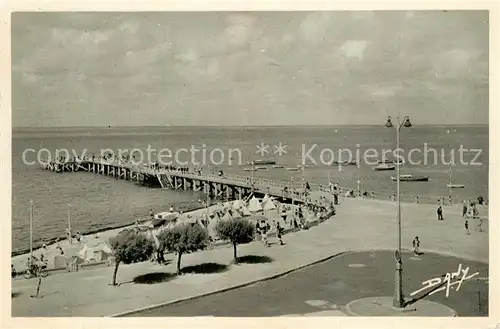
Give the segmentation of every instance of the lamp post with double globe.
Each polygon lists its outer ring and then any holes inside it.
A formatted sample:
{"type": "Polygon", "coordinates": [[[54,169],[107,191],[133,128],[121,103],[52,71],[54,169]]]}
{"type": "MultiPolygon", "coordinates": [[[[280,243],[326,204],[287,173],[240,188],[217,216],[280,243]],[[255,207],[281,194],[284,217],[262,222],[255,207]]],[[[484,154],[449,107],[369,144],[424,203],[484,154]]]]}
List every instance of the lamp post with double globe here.
{"type": "MultiPolygon", "coordinates": [[[[401,161],[397,159],[396,167],[397,185],[397,197],[398,209],[397,213],[398,231],[397,230],[398,242],[397,249],[395,255],[396,262],[395,285],[394,295],[393,302],[393,306],[397,308],[404,308],[405,304],[402,286],[402,274],[401,245],[401,212],[400,189],[400,167],[401,161]]],[[[408,128],[412,126],[409,116],[405,116],[402,122],[400,122],[399,117],[397,118],[396,129],[396,149],[399,153],[400,143],[400,132],[403,127],[407,127],[408,128]]],[[[389,116],[385,125],[388,129],[394,127],[392,122],[392,118],[389,116]]]]}

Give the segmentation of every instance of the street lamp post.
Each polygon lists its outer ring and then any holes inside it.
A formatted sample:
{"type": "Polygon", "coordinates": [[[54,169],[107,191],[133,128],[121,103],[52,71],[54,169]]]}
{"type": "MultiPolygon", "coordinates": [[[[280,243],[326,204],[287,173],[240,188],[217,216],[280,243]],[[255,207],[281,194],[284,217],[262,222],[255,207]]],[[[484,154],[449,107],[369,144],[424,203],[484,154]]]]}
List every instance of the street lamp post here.
{"type": "Polygon", "coordinates": [[[33,202],[34,201],[30,200],[29,214],[30,226],[30,265],[33,259],[33,202]]]}
{"type": "Polygon", "coordinates": [[[292,225],[295,218],[294,199],[294,181],[293,174],[290,179],[290,189],[291,197],[292,221],[292,225]]]}
{"type": "Polygon", "coordinates": [[[67,218],[68,224],[68,239],[70,244],[72,244],[72,240],[71,225],[71,211],[70,213],[71,204],[68,204],[67,218]]]}
{"type": "MultiPolygon", "coordinates": [[[[398,228],[398,241],[397,250],[395,256],[396,263],[395,278],[395,286],[393,302],[393,306],[397,308],[404,308],[405,304],[402,285],[402,273],[403,269],[401,257],[401,247],[402,243],[401,230],[401,212],[400,189],[400,165],[401,163],[399,159],[397,159],[396,167],[397,185],[397,196],[398,210],[397,214],[398,228]]],[[[402,127],[412,127],[409,116],[405,116],[403,122],[400,122],[399,117],[397,118],[396,133],[396,150],[399,150],[400,146],[400,131],[402,127]]],[[[393,127],[392,121],[390,116],[389,116],[386,123],[386,127],[390,128],[393,127]]]]}
{"type": "Polygon", "coordinates": [[[254,162],[253,160],[251,163],[252,167],[251,168],[252,175],[251,176],[251,182],[252,186],[251,187],[252,191],[252,195],[254,193],[254,189],[255,185],[254,180],[254,174],[255,176],[254,172],[255,170],[254,165],[255,167],[254,162]]]}

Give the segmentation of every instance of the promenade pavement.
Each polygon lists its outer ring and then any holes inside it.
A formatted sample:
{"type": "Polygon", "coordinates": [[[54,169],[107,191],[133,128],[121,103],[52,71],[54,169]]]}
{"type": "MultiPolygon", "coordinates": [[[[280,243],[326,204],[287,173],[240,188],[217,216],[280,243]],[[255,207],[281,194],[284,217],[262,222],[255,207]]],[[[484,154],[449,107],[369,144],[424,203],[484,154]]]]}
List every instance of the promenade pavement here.
{"type": "MultiPolygon", "coordinates": [[[[231,265],[232,248],[214,249],[183,256],[182,267],[186,267],[210,263],[219,264],[219,272],[207,274],[187,274],[175,277],[175,261],[163,266],[148,262],[128,265],[120,265],[118,276],[119,287],[110,286],[113,268],[102,268],[46,277],[43,282],[41,291],[45,297],[37,299],[28,297],[36,290],[36,280],[15,280],[12,284],[12,316],[107,316],[149,306],[188,298],[238,286],[284,273],[346,251],[388,249],[393,251],[397,243],[396,228],[396,203],[388,201],[343,199],[337,210],[336,216],[308,230],[284,235],[285,247],[278,244],[267,247],[257,242],[238,247],[239,256],[253,255],[270,257],[272,261],[268,263],[231,265]],[[132,282],[135,277],[151,273],[166,273],[164,282],[153,284],[137,284],[132,282]]],[[[402,247],[410,249],[413,238],[419,235],[422,251],[433,251],[454,255],[466,259],[488,262],[488,245],[487,219],[484,224],[484,232],[475,231],[476,223],[470,222],[471,235],[466,236],[459,206],[444,208],[444,221],[436,220],[436,207],[432,205],[416,204],[402,204],[402,247]]],[[[481,215],[487,217],[487,209],[483,208],[481,215]]]]}

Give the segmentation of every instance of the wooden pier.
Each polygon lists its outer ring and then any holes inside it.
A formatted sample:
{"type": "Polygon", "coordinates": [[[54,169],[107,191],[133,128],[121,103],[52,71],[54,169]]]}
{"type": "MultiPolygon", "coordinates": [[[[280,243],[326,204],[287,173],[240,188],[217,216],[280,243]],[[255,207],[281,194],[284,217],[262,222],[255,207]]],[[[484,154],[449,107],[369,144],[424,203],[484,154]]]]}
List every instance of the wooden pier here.
{"type": "MultiPolygon", "coordinates": [[[[295,182],[292,187],[292,182],[288,182],[228,174],[220,175],[209,173],[198,174],[181,168],[176,170],[157,168],[153,165],[145,165],[139,166],[115,160],[76,160],[74,161],[58,162],[52,161],[41,164],[44,169],[60,173],[81,171],[113,177],[119,179],[160,186],[168,189],[200,191],[209,196],[229,200],[243,199],[253,194],[257,196],[269,195],[280,199],[284,202],[306,203],[308,199],[305,195],[300,182],[295,182]]],[[[320,189],[316,184],[311,184],[311,189],[320,189]]]]}

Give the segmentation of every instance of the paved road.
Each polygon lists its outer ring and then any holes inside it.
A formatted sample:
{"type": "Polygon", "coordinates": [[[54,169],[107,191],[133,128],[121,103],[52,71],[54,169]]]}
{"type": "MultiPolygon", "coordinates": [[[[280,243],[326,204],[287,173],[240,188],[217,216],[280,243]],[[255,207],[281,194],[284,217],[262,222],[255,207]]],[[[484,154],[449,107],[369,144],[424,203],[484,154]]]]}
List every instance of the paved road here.
{"type": "MultiPolygon", "coordinates": [[[[130,316],[242,316],[246,317],[267,316],[278,316],[310,313],[336,309],[338,314],[348,302],[364,297],[391,296],[393,291],[394,264],[393,253],[384,251],[347,254],[274,280],[268,281],[231,291],[134,314],[130,316]]],[[[453,287],[447,299],[444,291],[428,296],[428,300],[438,302],[453,308],[461,316],[488,316],[488,265],[434,254],[427,254],[416,257],[405,253],[403,257],[404,267],[404,290],[406,295],[423,287],[422,282],[449,272],[456,272],[459,264],[470,267],[469,274],[480,272],[475,278],[464,282],[458,293],[453,287]]]]}

